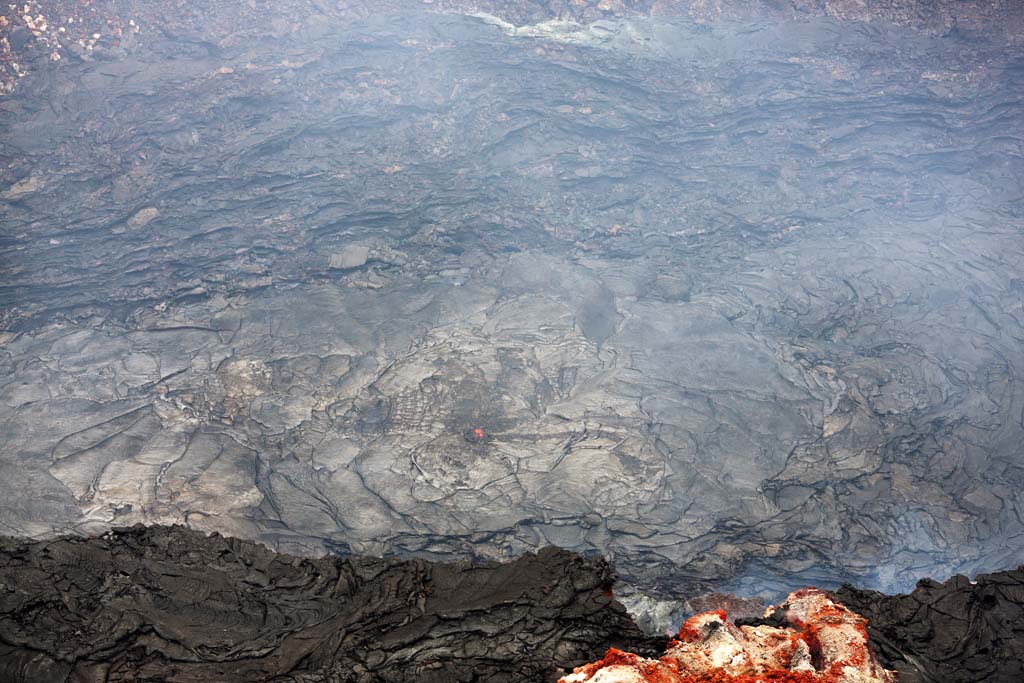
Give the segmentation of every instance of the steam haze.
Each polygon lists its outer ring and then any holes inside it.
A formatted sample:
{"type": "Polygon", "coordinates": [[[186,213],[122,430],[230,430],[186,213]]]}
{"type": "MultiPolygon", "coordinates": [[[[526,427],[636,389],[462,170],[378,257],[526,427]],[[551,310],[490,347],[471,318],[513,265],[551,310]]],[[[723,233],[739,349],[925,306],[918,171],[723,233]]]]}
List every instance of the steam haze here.
{"type": "Polygon", "coordinates": [[[328,552],[507,559],[548,544],[610,557],[626,581],[646,592],[719,589],[749,594],[849,581],[890,591],[908,589],[920,578],[1011,568],[1022,558],[1024,404],[1023,65],[1019,50],[975,34],[821,16],[731,18],[698,23],[680,17],[619,15],[544,23],[508,14],[428,11],[412,4],[358,19],[285,22],[215,40],[196,31],[143,27],[130,44],[37,68],[19,82],[0,110],[3,175],[0,521],[6,534],[42,537],[136,524],[178,524],[253,540],[301,556],[328,552]]]}

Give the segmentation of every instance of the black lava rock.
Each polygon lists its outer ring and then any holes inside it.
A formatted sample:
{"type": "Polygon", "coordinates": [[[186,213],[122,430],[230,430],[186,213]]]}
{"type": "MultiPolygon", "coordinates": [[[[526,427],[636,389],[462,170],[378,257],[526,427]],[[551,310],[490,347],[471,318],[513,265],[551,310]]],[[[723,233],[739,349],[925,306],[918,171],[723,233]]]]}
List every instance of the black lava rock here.
{"type": "Polygon", "coordinates": [[[928,580],[920,581],[911,594],[889,596],[844,585],[836,594],[839,600],[849,608],[869,619],[869,636],[884,665],[900,672],[900,683],[973,683],[979,681],[990,683],[1018,683],[1024,680],[1024,566],[1015,570],[981,575],[973,582],[962,576],[954,577],[944,583],[928,580]]]}
{"type": "Polygon", "coordinates": [[[550,547],[507,564],[432,563],[428,561],[334,557],[303,559],[273,552],[257,544],[179,528],[136,526],[89,539],[67,537],[39,542],[0,538],[0,682],[139,681],[329,681],[350,682],[548,681],[615,646],[646,652],[654,652],[664,644],[646,640],[620,604],[609,595],[613,576],[609,564],[550,547]]]}

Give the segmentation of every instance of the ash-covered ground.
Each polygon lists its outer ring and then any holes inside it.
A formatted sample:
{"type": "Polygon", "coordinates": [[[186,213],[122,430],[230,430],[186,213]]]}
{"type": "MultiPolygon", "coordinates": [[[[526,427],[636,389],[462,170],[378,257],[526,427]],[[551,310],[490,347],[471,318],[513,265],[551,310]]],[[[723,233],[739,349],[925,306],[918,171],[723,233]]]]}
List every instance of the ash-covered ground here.
{"type": "MultiPolygon", "coordinates": [[[[548,544],[608,556],[627,580],[648,593],[714,589],[751,593],[849,581],[883,590],[907,590],[917,579],[1014,567],[1024,553],[1024,345],[1024,61],[1011,2],[995,20],[910,20],[835,10],[699,15],[589,5],[579,12],[501,11],[501,7],[387,3],[375,12],[253,3],[188,4],[123,2],[106,5],[121,31],[66,48],[44,45],[0,104],[2,318],[0,373],[0,523],[5,534],[40,538],[138,523],[173,523],[230,534],[303,556],[327,552],[453,558],[510,558],[548,544]]],[[[47,3],[47,28],[58,27],[69,3],[47,3]]],[[[15,37],[30,52],[38,35],[15,37]]]]}

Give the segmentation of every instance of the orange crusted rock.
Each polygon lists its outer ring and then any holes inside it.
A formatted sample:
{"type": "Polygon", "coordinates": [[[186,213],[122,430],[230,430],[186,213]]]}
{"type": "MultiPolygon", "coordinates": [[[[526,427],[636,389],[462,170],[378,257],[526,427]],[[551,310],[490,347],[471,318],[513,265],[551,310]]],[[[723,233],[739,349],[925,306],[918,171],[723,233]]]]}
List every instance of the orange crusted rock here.
{"type": "Polygon", "coordinates": [[[762,620],[740,620],[740,625],[730,622],[724,610],[709,611],[688,618],[662,658],[654,660],[613,649],[597,662],[579,667],[559,683],[893,683],[894,675],[880,666],[870,649],[866,629],[866,620],[835,601],[824,591],[811,588],[792,593],[781,607],[768,607],[762,620]]]}

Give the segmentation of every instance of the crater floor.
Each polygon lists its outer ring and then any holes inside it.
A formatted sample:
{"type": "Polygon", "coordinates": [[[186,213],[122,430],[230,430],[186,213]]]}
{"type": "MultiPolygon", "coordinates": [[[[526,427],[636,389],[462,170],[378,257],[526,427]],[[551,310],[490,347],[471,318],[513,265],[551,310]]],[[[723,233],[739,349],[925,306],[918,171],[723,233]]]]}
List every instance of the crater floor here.
{"type": "Polygon", "coordinates": [[[694,23],[678,18],[611,15],[597,22],[517,24],[492,16],[396,9],[365,19],[290,18],[229,35],[144,27],[126,47],[38,68],[0,103],[2,324],[0,363],[0,524],[5,534],[38,538],[143,522],[215,530],[302,555],[342,552],[506,559],[547,544],[607,555],[630,581],[648,590],[711,587],[751,592],[853,581],[884,590],[906,590],[918,578],[1014,567],[1024,550],[1024,391],[1024,222],[1024,62],[1019,48],[976,38],[824,17],[694,23]]]}

